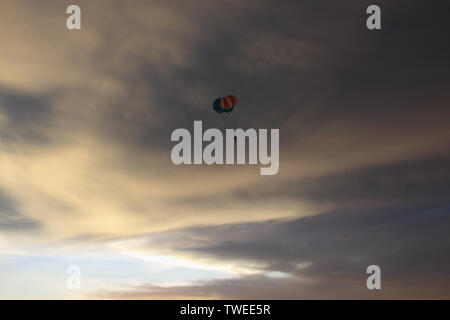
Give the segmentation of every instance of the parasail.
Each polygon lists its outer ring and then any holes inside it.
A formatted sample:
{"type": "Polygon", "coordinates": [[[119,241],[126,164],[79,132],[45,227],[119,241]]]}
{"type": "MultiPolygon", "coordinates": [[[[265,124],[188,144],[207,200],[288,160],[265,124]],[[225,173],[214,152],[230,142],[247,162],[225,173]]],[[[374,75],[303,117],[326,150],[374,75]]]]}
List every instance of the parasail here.
{"type": "Polygon", "coordinates": [[[234,107],[237,102],[237,98],[233,95],[229,95],[224,97],[216,99],[213,103],[213,109],[218,113],[224,113],[222,112],[228,113],[232,111],[233,111],[234,107]]]}

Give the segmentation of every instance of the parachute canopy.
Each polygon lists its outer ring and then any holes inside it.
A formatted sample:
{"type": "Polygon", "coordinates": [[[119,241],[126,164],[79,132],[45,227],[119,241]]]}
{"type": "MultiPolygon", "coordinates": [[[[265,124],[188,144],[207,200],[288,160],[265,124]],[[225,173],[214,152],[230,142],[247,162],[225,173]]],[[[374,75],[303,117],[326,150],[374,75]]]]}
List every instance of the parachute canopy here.
{"type": "Polygon", "coordinates": [[[224,113],[222,112],[228,113],[232,111],[233,111],[234,107],[237,102],[237,98],[233,95],[229,95],[224,97],[216,99],[213,103],[213,109],[218,113],[224,113]]]}

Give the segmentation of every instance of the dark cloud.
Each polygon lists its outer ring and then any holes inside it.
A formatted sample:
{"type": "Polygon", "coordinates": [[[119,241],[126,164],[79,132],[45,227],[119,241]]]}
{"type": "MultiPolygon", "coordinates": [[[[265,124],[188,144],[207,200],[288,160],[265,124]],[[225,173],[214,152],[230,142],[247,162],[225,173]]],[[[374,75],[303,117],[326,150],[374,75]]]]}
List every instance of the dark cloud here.
{"type": "Polygon", "coordinates": [[[0,133],[4,143],[14,143],[18,141],[22,142],[41,143],[47,140],[43,129],[50,124],[51,106],[52,101],[51,96],[35,94],[21,91],[11,90],[0,87],[0,115],[3,114],[4,122],[0,128],[0,133]]]}
{"type": "Polygon", "coordinates": [[[218,205],[226,206],[233,201],[252,203],[258,203],[270,200],[289,200],[299,203],[306,202],[321,206],[331,207],[335,210],[350,208],[359,208],[364,210],[371,208],[396,205],[411,208],[418,206],[447,203],[450,193],[450,160],[448,156],[442,155],[430,158],[389,163],[384,165],[345,170],[316,177],[306,177],[284,183],[279,188],[263,184],[232,190],[228,193],[214,197],[194,196],[181,198],[176,201],[177,205],[201,206],[205,208],[212,208],[218,205]]]}
{"type": "Polygon", "coordinates": [[[261,271],[270,272],[278,271],[290,275],[286,278],[273,278],[269,276],[244,276],[230,280],[203,282],[194,285],[164,288],[148,285],[107,294],[123,297],[181,296],[194,297],[198,296],[230,298],[277,298],[281,299],[300,298],[422,298],[441,297],[449,290],[450,282],[449,234],[447,229],[450,222],[450,206],[428,207],[419,209],[385,208],[381,210],[327,213],[317,216],[290,221],[274,221],[188,229],[162,235],[150,239],[149,246],[167,247],[173,250],[192,254],[199,259],[226,262],[238,261],[241,265],[259,263],[261,271]],[[382,291],[377,294],[370,293],[365,286],[366,268],[374,263],[382,268],[382,291]]]}
{"type": "Polygon", "coordinates": [[[305,179],[297,185],[288,186],[285,194],[293,193],[300,197],[317,201],[333,203],[337,207],[341,203],[367,206],[388,203],[393,203],[412,206],[422,203],[438,203],[447,200],[450,193],[450,157],[438,157],[429,159],[414,161],[396,162],[392,164],[367,168],[360,170],[353,170],[315,179],[305,179]]]}
{"type": "Polygon", "coordinates": [[[306,282],[296,278],[282,279],[263,276],[244,276],[240,278],[210,281],[204,281],[197,284],[190,285],[166,287],[149,285],[145,285],[125,287],[121,290],[99,290],[91,295],[96,298],[133,299],[229,299],[233,300],[264,299],[274,300],[279,299],[291,300],[296,299],[400,299],[438,299],[446,296],[449,287],[444,287],[439,281],[424,281],[420,278],[404,287],[386,287],[379,291],[369,291],[365,286],[366,275],[361,271],[361,277],[352,281],[345,280],[335,277],[331,277],[322,282],[312,281],[306,282]],[[346,291],[342,290],[345,286],[346,291]]]}
{"type": "Polygon", "coordinates": [[[0,189],[0,231],[28,231],[37,229],[39,226],[38,222],[24,216],[20,214],[20,210],[17,209],[17,204],[0,189]]]}
{"type": "MultiPolygon", "coordinates": [[[[352,257],[356,259],[375,260],[390,252],[414,249],[432,249],[439,242],[443,247],[448,246],[449,237],[444,227],[449,223],[449,209],[447,205],[441,208],[406,209],[387,208],[365,212],[358,211],[343,213],[328,213],[317,216],[290,221],[275,221],[263,223],[192,229],[188,233],[204,240],[207,245],[182,249],[225,258],[259,260],[273,264],[284,262],[294,263],[313,262],[319,260],[332,260],[338,258],[343,261],[350,261],[352,257]],[[211,243],[217,243],[211,247],[211,243]]],[[[334,268],[337,264],[330,264],[330,268],[334,268]]]]}
{"type": "MultiPolygon", "coordinates": [[[[288,2],[283,4],[255,3],[239,6],[217,5],[194,11],[188,4],[186,10],[187,19],[195,22],[202,29],[201,38],[187,35],[186,56],[192,57],[188,63],[160,69],[142,60],[140,70],[129,77],[130,93],[117,103],[119,110],[135,103],[139,105],[133,118],[107,122],[112,134],[134,145],[157,148],[170,152],[171,145],[166,141],[175,128],[184,127],[191,128],[194,120],[203,120],[205,127],[240,127],[281,128],[282,136],[281,146],[286,159],[292,160],[302,151],[320,156],[332,149],[340,157],[349,150],[362,153],[365,147],[389,153],[384,144],[393,149],[401,149],[404,145],[428,140],[430,147],[442,148],[442,141],[450,139],[446,120],[450,115],[447,107],[450,97],[446,88],[450,84],[448,55],[450,47],[441,30],[450,29],[444,10],[433,10],[437,7],[447,8],[448,4],[442,1],[432,6],[424,1],[379,2],[383,12],[383,30],[372,33],[365,28],[365,11],[370,1],[351,1],[344,4],[326,1],[288,2]],[[210,105],[214,98],[233,92],[239,97],[238,112],[223,119],[212,112],[210,105]],[[148,88],[153,99],[141,101],[140,88],[148,88]]],[[[413,150],[420,154],[420,149],[417,145],[413,150]]],[[[138,34],[146,31],[138,29],[138,34]]]]}

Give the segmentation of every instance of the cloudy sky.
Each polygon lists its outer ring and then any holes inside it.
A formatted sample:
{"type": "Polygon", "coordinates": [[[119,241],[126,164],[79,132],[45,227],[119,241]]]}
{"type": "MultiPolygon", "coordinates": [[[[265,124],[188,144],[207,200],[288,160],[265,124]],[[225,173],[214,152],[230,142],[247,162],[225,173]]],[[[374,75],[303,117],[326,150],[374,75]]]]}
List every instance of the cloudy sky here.
{"type": "Polygon", "coordinates": [[[209,298],[252,299],[450,298],[450,58],[448,1],[376,1],[382,10],[382,31],[367,31],[365,10],[372,1],[271,1],[267,0],[211,1],[151,1],[99,0],[93,1],[5,0],[0,5],[0,298],[94,298],[98,299],[209,298]],[[178,128],[193,130],[193,120],[202,120],[204,128],[280,128],[280,172],[273,176],[259,176],[259,166],[175,166],[170,159],[172,131],[178,128]],[[213,99],[232,93],[240,100],[234,112],[225,118],[212,111],[213,99]],[[66,6],[76,3],[82,8],[82,30],[70,31],[66,28],[66,6]],[[375,292],[366,289],[366,266],[378,264],[382,272],[382,290],[375,292]],[[81,290],[68,290],[66,269],[73,264],[81,269],[81,290]]]}

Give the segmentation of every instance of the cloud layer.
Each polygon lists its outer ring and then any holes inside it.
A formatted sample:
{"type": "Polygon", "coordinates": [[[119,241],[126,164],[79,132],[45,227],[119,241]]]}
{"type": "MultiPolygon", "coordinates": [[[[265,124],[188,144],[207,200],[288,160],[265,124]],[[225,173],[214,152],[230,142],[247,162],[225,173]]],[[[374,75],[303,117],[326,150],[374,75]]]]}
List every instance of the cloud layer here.
{"type": "Polygon", "coordinates": [[[0,236],[0,254],[10,254],[14,248],[11,243],[20,238],[20,251],[26,256],[34,245],[44,245],[43,252],[57,256],[54,250],[99,244],[148,262],[157,260],[199,270],[210,269],[226,272],[231,279],[213,279],[206,275],[199,284],[160,286],[138,279],[129,289],[95,291],[101,297],[151,297],[308,298],[370,297],[364,288],[365,268],[369,263],[379,264],[387,270],[384,298],[448,297],[448,239],[444,231],[449,225],[448,217],[450,141],[449,46],[444,30],[449,29],[444,0],[432,6],[424,1],[379,2],[383,10],[383,30],[372,33],[365,28],[365,9],[369,2],[289,1],[282,4],[265,1],[223,1],[219,3],[136,1],[78,1],[82,9],[82,31],[68,31],[65,27],[67,1],[5,1],[0,4],[0,236]],[[174,166],[170,160],[170,133],[181,126],[192,130],[193,120],[202,120],[205,127],[230,128],[280,128],[280,174],[269,178],[260,176],[256,166],[174,166]],[[236,111],[225,119],[212,112],[210,104],[216,97],[234,93],[240,99],[236,111]]]}

